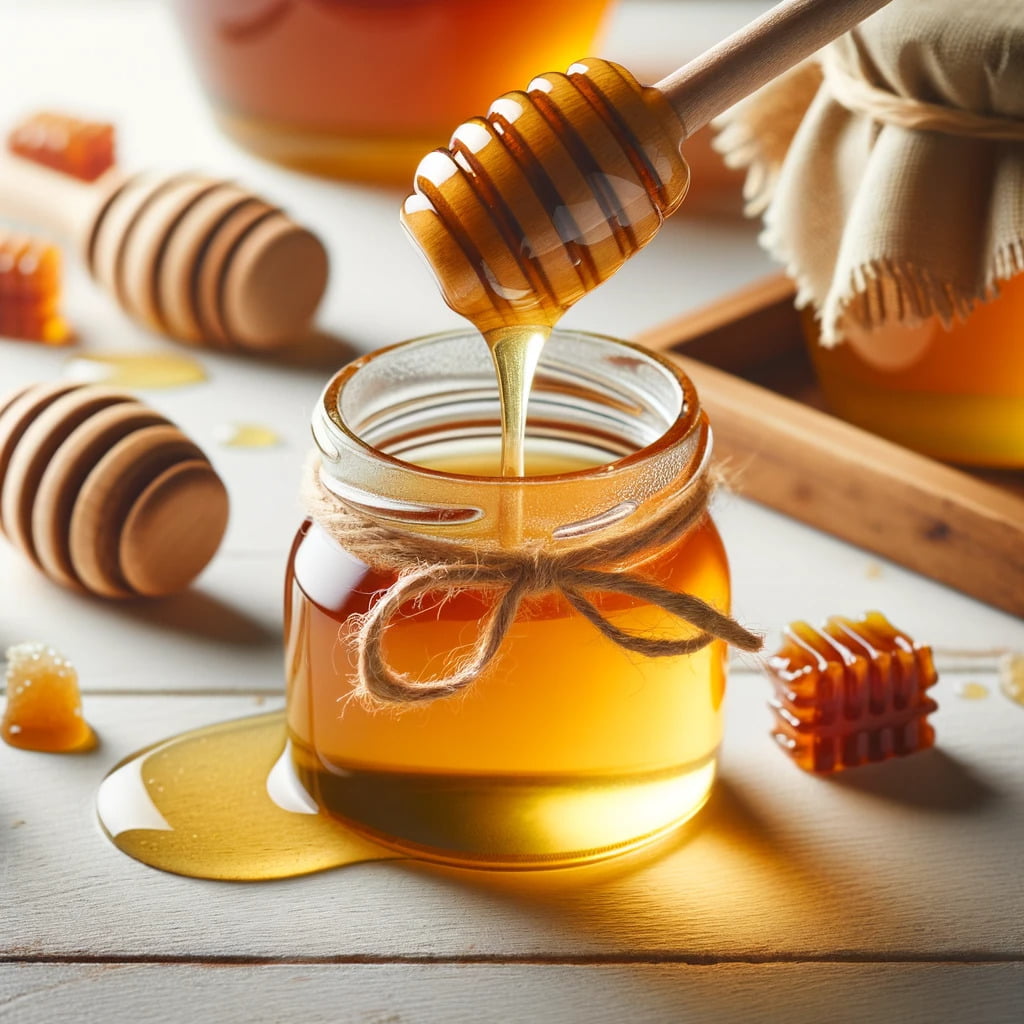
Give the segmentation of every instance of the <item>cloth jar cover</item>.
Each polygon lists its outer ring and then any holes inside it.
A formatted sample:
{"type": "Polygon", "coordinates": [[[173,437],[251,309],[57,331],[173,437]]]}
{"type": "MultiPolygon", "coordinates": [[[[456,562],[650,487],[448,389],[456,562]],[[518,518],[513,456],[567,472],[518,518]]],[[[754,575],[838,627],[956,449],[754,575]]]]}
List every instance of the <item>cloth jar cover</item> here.
{"type": "Polygon", "coordinates": [[[886,322],[913,325],[935,314],[948,324],[998,292],[999,282],[1024,271],[1024,0],[895,0],[852,32],[733,108],[719,120],[716,144],[730,165],[747,168],[747,212],[764,215],[763,245],[784,264],[798,287],[798,306],[812,304],[821,323],[822,343],[832,346],[843,337],[844,323],[870,330],[886,322]]]}

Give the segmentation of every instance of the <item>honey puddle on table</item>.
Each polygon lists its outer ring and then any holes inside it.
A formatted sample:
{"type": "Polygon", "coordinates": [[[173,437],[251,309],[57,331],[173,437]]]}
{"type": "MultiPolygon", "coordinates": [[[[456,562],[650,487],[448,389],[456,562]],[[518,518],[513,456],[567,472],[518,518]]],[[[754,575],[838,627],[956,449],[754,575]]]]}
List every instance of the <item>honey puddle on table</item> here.
{"type": "Polygon", "coordinates": [[[64,376],[86,383],[102,384],[107,386],[143,389],[158,389],[171,388],[198,383],[208,378],[201,363],[189,356],[175,353],[131,353],[95,352],[80,354],[67,362],[64,376]]]}
{"type": "Polygon", "coordinates": [[[956,690],[957,696],[963,699],[970,700],[981,700],[986,699],[989,695],[989,688],[983,684],[977,682],[969,681],[960,684],[956,690]]]}
{"type": "Polygon", "coordinates": [[[260,449],[279,446],[282,442],[281,436],[271,428],[263,424],[246,422],[226,423],[219,426],[215,432],[217,443],[224,447],[233,448],[260,449]]]}
{"type": "Polygon", "coordinates": [[[97,812],[103,829],[120,851],[154,868],[191,877],[239,881],[283,879],[366,861],[393,859],[399,855],[360,837],[318,809],[292,773],[283,711],[213,725],[187,732],[139,751],[117,765],[102,782],[97,795],[97,812]]]}

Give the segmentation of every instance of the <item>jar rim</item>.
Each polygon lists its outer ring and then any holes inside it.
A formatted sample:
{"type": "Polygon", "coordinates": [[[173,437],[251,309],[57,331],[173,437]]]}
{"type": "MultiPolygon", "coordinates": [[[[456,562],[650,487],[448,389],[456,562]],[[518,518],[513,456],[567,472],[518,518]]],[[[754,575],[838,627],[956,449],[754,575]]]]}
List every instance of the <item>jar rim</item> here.
{"type": "Polygon", "coordinates": [[[472,335],[472,330],[456,328],[415,337],[378,348],[353,360],[337,371],[324,388],[319,405],[323,423],[337,429],[347,441],[376,459],[437,479],[450,478],[493,486],[535,486],[566,478],[583,478],[607,472],[609,467],[619,468],[639,465],[665,449],[686,439],[701,424],[702,414],[698,393],[690,377],[677,365],[661,354],[633,342],[596,332],[556,328],[551,332],[552,338],[568,334],[599,340],[633,351],[667,371],[675,380],[681,391],[681,412],[666,431],[649,443],[617,459],[596,465],[556,474],[537,474],[512,478],[495,475],[468,474],[433,468],[402,459],[370,444],[346,423],[340,412],[340,398],[345,387],[359,371],[376,359],[405,347],[472,335]]]}
{"type": "Polygon", "coordinates": [[[500,443],[497,385],[484,340],[469,328],[435,333],[376,350],[343,367],[327,384],[313,418],[313,435],[321,455],[319,482],[341,501],[377,519],[411,530],[484,544],[492,540],[496,523],[519,541],[572,544],[594,534],[644,522],[704,478],[710,462],[711,433],[693,383],[681,369],[662,356],[634,344],[591,332],[556,329],[544,349],[531,395],[527,435],[536,454],[579,455],[589,465],[564,472],[514,477],[460,473],[425,465],[435,454],[476,451],[500,443]],[[422,462],[402,456],[415,450],[422,462]],[[375,364],[377,373],[359,376],[375,364]]]}

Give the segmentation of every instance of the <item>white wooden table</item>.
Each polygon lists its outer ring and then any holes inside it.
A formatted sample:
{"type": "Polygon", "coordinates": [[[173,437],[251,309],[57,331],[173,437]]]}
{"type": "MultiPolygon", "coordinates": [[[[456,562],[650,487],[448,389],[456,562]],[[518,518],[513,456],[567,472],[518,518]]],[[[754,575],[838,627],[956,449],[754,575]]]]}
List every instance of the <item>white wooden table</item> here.
{"type": "MultiPolygon", "coordinates": [[[[767,685],[750,663],[734,664],[720,783],[709,807],[683,840],[653,858],[529,876],[460,872],[391,860],[268,885],[202,882],[159,873],[122,856],[103,838],[94,816],[94,794],[103,774],[125,754],[174,732],[281,705],[280,584],[285,551],[300,515],[295,492],[310,408],[326,376],[351,352],[456,324],[397,226],[398,193],[314,181],[258,163],[215,134],[163,8],[148,0],[0,0],[0,122],[49,103],[117,119],[126,164],[203,165],[263,189],[324,234],[336,269],[320,322],[345,343],[319,365],[292,365],[203,354],[209,383],[145,395],[207,448],[233,495],[233,516],[223,550],[190,593],[158,604],[120,605],[86,600],[59,590],[0,545],[0,646],[38,637],[58,645],[80,668],[87,716],[102,738],[100,749],[79,758],[27,753],[0,745],[0,1020],[46,1024],[63,1020],[360,1021],[817,1022],[821,1021],[1020,1022],[1024,1014],[1024,710],[997,692],[996,654],[1024,647],[1023,623],[738,498],[721,496],[716,512],[731,553],[739,619],[776,636],[785,621],[877,608],[940,651],[936,750],[828,780],[805,776],[779,755],[768,735],[767,685]],[[280,447],[251,452],[218,446],[217,427],[236,419],[263,422],[283,435],[280,447]],[[956,691],[967,680],[990,687],[988,700],[966,701],[956,691]],[[383,301],[396,285],[402,301],[383,301]]],[[[573,312],[567,323],[627,336],[755,277],[767,268],[751,224],[678,216],[646,253],[573,312]]],[[[632,3],[620,10],[604,53],[642,71],[693,51],[763,7],[762,3],[632,3]]],[[[66,303],[88,349],[160,350],[171,344],[137,329],[75,271],[66,303]]],[[[0,391],[61,374],[66,352],[0,340],[0,391]]]]}

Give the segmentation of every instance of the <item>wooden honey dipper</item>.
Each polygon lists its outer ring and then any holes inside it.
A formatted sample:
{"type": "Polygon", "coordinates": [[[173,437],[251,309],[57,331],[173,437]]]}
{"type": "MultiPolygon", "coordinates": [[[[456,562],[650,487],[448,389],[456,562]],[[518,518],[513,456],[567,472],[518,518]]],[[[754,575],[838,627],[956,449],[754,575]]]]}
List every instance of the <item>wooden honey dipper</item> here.
{"type": "Polygon", "coordinates": [[[64,585],[106,597],[161,596],[183,590],[206,565],[220,544],[227,524],[228,500],[224,485],[201,450],[169,421],[129,395],[103,387],[64,382],[33,385],[0,401],[0,531],[49,577],[64,585]]]}
{"type": "Polygon", "coordinates": [[[305,335],[327,282],[327,255],[318,237],[260,198],[232,183],[192,173],[126,175],[114,169],[88,185],[7,153],[0,158],[0,213],[74,240],[91,274],[129,314],[152,328],[189,343],[248,349],[275,348],[305,335]]]}
{"type": "Polygon", "coordinates": [[[639,85],[625,69],[604,60],[588,59],[572,65],[565,74],[542,74],[524,91],[506,93],[493,103],[487,117],[470,119],[454,131],[449,148],[428,153],[415,174],[415,192],[403,205],[402,222],[432,267],[447,303],[486,335],[512,324],[551,327],[572,304],[610,276],[651,239],[685,197],[690,175],[679,150],[687,138],[729,107],[881,8],[889,0],[787,0],[651,88],[639,85]]]}

